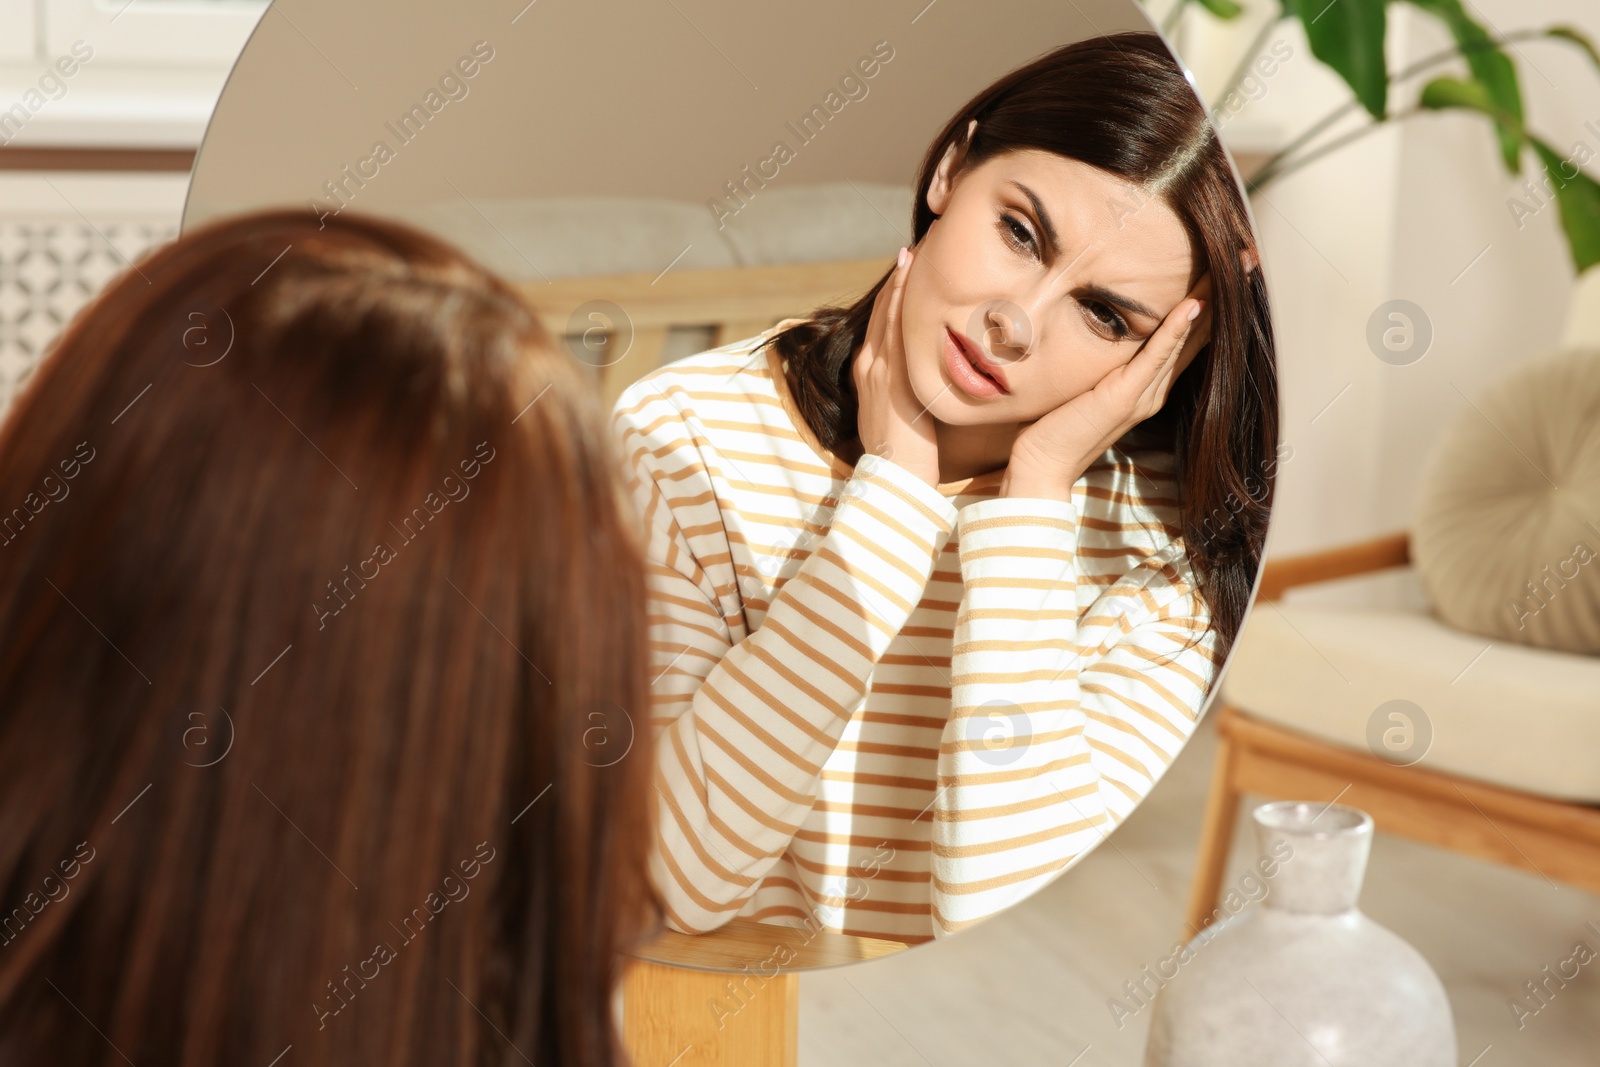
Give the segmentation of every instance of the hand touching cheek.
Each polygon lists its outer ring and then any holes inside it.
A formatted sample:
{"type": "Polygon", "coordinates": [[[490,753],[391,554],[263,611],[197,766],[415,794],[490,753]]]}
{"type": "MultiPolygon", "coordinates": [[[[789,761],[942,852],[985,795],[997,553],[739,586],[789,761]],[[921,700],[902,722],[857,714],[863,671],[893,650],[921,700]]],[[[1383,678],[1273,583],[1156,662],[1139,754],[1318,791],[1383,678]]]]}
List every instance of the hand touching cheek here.
{"type": "Polygon", "coordinates": [[[1098,456],[1129,430],[1162,409],[1174,381],[1210,339],[1211,279],[1207,272],[1188,295],[1173,308],[1130,360],[1112,369],[1093,388],[1073,398],[1026,427],[1015,439],[1001,495],[1070,499],[1073,484],[1098,456]]]}

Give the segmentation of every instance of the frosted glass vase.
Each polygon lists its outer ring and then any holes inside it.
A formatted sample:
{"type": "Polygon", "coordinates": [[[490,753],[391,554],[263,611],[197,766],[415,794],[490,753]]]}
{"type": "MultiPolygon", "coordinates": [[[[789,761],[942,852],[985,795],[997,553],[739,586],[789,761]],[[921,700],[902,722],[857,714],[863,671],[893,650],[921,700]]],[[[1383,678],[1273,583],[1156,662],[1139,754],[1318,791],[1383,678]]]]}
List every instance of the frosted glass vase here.
{"type": "Polygon", "coordinates": [[[1177,973],[1156,993],[1144,1067],[1456,1067],[1457,1048],[1451,1011],[1442,983],[1418,951],[1356,908],[1372,840],[1373,819],[1354,807],[1279,801],[1256,807],[1253,817],[1260,853],[1278,860],[1261,905],[1207,927],[1189,943],[1177,973]]]}

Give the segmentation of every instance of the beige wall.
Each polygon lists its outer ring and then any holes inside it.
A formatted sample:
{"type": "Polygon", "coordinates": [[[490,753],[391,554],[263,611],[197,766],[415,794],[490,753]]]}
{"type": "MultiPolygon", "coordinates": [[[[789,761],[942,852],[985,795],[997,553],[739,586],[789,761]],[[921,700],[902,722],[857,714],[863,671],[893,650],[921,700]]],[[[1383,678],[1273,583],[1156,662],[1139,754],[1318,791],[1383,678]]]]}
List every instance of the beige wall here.
{"type": "Polygon", "coordinates": [[[1007,0],[974,4],[942,0],[927,8],[819,0],[781,6],[683,0],[674,4],[541,0],[520,14],[503,0],[442,4],[403,0],[353,0],[335,5],[278,0],[245,50],[221,98],[196,169],[190,217],[278,202],[302,203],[345,166],[367,155],[384,130],[481,39],[495,56],[469,83],[466,98],[452,101],[359,192],[354,206],[377,210],[455,196],[484,197],[584,194],[664,196],[699,203],[720,194],[723,183],[771,154],[774,140],[787,137],[784,123],[810,110],[880,39],[895,55],[822,133],[783,167],[779,181],[796,185],[841,180],[908,184],[927,144],[950,113],[997,75],[1047,50],[1098,31],[1145,28],[1144,16],[1133,0],[1063,5],[1056,0],[1007,0]]]}

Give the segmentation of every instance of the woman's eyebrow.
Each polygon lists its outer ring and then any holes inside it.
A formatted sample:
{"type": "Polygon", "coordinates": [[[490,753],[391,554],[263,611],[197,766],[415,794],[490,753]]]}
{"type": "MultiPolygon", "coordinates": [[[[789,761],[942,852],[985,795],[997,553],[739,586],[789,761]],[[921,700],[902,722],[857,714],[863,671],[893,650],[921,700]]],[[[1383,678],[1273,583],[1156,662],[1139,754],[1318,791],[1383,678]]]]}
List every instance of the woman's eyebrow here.
{"type": "Polygon", "coordinates": [[[1029,187],[1014,179],[1008,179],[1007,184],[1013,185],[1025,195],[1030,203],[1042,229],[1048,246],[1051,251],[1058,249],[1060,245],[1057,234],[1049,217],[1040,199],[1029,187]]]}
{"type": "Polygon", "coordinates": [[[1144,305],[1131,299],[1115,293],[1100,286],[1091,284],[1084,287],[1086,293],[1110,304],[1114,304],[1137,314],[1151,319],[1160,320],[1163,316],[1144,305]]]}
{"type": "MultiPolygon", "coordinates": [[[[1053,254],[1060,246],[1056,231],[1040,199],[1029,187],[1014,179],[1008,179],[1007,184],[1013,185],[1027,197],[1043,231],[1049,251],[1053,254]]],[[[1085,286],[1085,292],[1099,299],[1145,317],[1158,320],[1163,317],[1142,303],[1120,295],[1097,285],[1085,286]]]]}

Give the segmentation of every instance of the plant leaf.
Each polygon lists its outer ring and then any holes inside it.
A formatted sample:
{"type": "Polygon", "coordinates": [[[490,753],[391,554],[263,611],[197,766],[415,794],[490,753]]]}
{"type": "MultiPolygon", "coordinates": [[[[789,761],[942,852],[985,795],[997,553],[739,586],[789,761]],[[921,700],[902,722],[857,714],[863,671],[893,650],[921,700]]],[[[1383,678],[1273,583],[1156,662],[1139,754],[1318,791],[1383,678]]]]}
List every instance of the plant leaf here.
{"type": "Polygon", "coordinates": [[[1524,114],[1517,71],[1509,57],[1495,43],[1488,30],[1470,17],[1459,0],[1407,0],[1413,5],[1435,16],[1445,23],[1456,42],[1475,80],[1483,86],[1494,108],[1487,112],[1495,122],[1503,161],[1509,174],[1520,173],[1524,114]]]}
{"type": "MultiPolygon", "coordinates": [[[[1531,144],[1540,159],[1547,178],[1547,186],[1557,203],[1564,234],[1576,272],[1580,274],[1600,261],[1600,185],[1573,162],[1569,162],[1544,141],[1525,132],[1518,121],[1516,127],[1520,140],[1531,144]]],[[[1432,109],[1463,108],[1477,111],[1507,122],[1512,118],[1500,111],[1481,82],[1442,77],[1429,82],[1421,92],[1420,105],[1432,109]]]]}
{"type": "Polygon", "coordinates": [[[1567,40],[1572,42],[1585,51],[1596,69],[1600,71],[1600,52],[1589,38],[1575,27],[1560,25],[1549,28],[1546,32],[1547,36],[1567,40]]]}
{"type": "Polygon", "coordinates": [[[1547,144],[1536,137],[1529,137],[1530,141],[1543,164],[1556,200],[1562,224],[1576,272],[1580,274],[1600,261],[1600,185],[1575,164],[1566,160],[1547,144]]]}
{"type": "Polygon", "coordinates": [[[1340,75],[1350,87],[1361,104],[1375,119],[1386,115],[1388,76],[1385,56],[1386,0],[1281,0],[1284,14],[1297,17],[1302,21],[1313,54],[1340,75]]]}
{"type": "Polygon", "coordinates": [[[1466,108],[1494,117],[1495,106],[1482,84],[1474,80],[1469,81],[1449,76],[1440,76],[1428,82],[1419,94],[1419,106],[1430,109],[1466,108]]]}
{"type": "Polygon", "coordinates": [[[1224,20],[1230,20],[1240,15],[1244,10],[1242,6],[1232,0],[1197,0],[1201,5],[1214,16],[1224,20]]]}
{"type": "MultiPolygon", "coordinates": [[[[1430,109],[1444,109],[1457,108],[1474,110],[1487,116],[1499,127],[1513,130],[1519,147],[1528,138],[1519,117],[1506,113],[1497,103],[1488,89],[1478,80],[1464,80],[1448,76],[1441,76],[1426,83],[1419,96],[1419,106],[1430,109]]],[[[1512,173],[1520,173],[1520,163],[1512,173]]]]}

